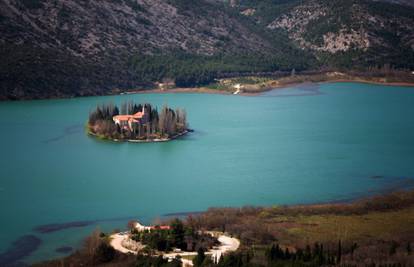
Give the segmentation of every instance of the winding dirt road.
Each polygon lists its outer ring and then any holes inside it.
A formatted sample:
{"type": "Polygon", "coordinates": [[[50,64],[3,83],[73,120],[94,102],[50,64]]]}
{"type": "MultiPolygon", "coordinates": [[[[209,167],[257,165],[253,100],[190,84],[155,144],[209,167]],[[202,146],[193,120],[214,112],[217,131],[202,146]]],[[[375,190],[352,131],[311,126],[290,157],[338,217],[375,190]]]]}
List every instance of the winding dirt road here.
{"type": "MultiPolygon", "coordinates": [[[[222,255],[228,252],[235,251],[239,248],[240,244],[239,240],[235,238],[227,236],[222,233],[212,232],[207,232],[214,236],[218,236],[218,240],[220,243],[220,245],[206,252],[206,255],[211,255],[214,261],[218,261],[222,255]]],[[[111,239],[110,244],[113,248],[123,253],[128,253],[137,254],[137,251],[132,250],[125,248],[122,244],[129,239],[129,235],[126,233],[117,233],[110,236],[111,239]]],[[[196,256],[198,252],[173,252],[171,253],[163,254],[164,258],[173,259],[178,256],[182,257],[185,256],[196,256]]],[[[181,259],[183,266],[193,266],[192,261],[187,259],[181,259]]]]}

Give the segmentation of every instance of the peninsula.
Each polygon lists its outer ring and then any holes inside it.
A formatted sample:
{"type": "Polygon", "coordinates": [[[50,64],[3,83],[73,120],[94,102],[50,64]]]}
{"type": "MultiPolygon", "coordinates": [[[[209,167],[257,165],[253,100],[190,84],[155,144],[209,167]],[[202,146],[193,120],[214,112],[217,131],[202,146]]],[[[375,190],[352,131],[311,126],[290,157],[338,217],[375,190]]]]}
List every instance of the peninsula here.
{"type": "Polygon", "coordinates": [[[220,231],[196,231],[194,226],[184,224],[178,219],[174,219],[167,225],[143,226],[139,222],[129,221],[128,226],[130,231],[115,233],[109,236],[109,245],[119,252],[126,254],[147,254],[164,258],[171,262],[175,260],[182,263],[181,266],[193,266],[193,260],[202,257],[202,261],[206,258],[214,262],[218,262],[223,255],[235,251],[240,247],[240,242],[237,238],[231,237],[220,231]]]}
{"type": "Polygon", "coordinates": [[[87,125],[88,134],[104,139],[116,141],[145,142],[158,142],[172,140],[189,132],[185,109],[179,109],[174,110],[165,105],[160,112],[149,104],[136,104],[132,102],[126,102],[121,105],[121,109],[112,104],[106,104],[97,106],[95,110],[90,113],[87,125]]]}

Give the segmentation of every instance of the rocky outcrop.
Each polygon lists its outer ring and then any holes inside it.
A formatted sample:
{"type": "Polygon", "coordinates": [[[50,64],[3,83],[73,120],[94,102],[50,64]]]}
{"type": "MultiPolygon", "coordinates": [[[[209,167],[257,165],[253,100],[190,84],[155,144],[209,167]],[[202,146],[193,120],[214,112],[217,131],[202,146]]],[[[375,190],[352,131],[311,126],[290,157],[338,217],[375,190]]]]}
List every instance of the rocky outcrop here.
{"type": "Polygon", "coordinates": [[[253,33],[236,20],[222,11],[210,7],[208,3],[204,3],[204,10],[198,11],[189,7],[171,4],[167,1],[157,0],[144,0],[134,1],[130,0],[118,1],[105,0],[97,1],[65,0],[59,1],[43,0],[45,1],[34,0],[38,5],[26,5],[27,1],[5,0],[0,2],[0,10],[2,34],[0,38],[1,43],[9,42],[14,44],[31,43],[32,45],[48,49],[53,48],[65,50],[74,56],[99,58],[104,54],[119,51],[130,54],[136,51],[150,53],[160,49],[181,49],[188,52],[203,54],[213,54],[219,51],[226,50],[239,51],[245,49],[258,51],[270,46],[266,41],[253,33]],[[219,45],[224,39],[227,45],[219,45]]]}
{"type": "Polygon", "coordinates": [[[331,1],[331,3],[319,0],[311,0],[294,7],[291,11],[276,18],[266,27],[271,30],[280,29],[285,30],[291,39],[301,48],[332,53],[345,52],[352,50],[359,50],[366,51],[370,48],[381,47],[391,47],[395,43],[397,37],[400,45],[405,46],[412,46],[414,38],[414,17],[409,15],[405,16],[401,16],[379,9],[385,7],[373,8],[364,2],[354,1],[348,5],[344,5],[343,1],[331,1]]]}

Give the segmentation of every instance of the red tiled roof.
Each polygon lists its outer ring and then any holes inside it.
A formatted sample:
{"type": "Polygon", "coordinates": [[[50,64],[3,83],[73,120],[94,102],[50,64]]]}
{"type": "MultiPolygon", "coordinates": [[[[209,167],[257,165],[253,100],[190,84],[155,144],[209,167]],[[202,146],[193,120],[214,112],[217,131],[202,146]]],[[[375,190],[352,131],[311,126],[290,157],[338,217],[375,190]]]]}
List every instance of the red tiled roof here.
{"type": "Polygon", "coordinates": [[[132,115],[133,118],[138,118],[138,119],[143,117],[144,113],[142,112],[138,112],[132,115]]]}
{"type": "Polygon", "coordinates": [[[136,119],[133,121],[137,122],[139,122],[135,120],[137,119],[141,119],[144,115],[144,113],[142,112],[138,112],[132,115],[118,115],[113,117],[113,120],[125,121],[129,121],[131,119],[136,119]]]}
{"type": "Polygon", "coordinates": [[[118,116],[114,116],[113,119],[114,120],[118,120],[122,121],[124,120],[128,120],[130,115],[116,115],[118,116]]]}
{"type": "Polygon", "coordinates": [[[157,229],[166,230],[170,230],[170,226],[166,225],[163,225],[159,226],[150,226],[150,229],[157,229]]]}

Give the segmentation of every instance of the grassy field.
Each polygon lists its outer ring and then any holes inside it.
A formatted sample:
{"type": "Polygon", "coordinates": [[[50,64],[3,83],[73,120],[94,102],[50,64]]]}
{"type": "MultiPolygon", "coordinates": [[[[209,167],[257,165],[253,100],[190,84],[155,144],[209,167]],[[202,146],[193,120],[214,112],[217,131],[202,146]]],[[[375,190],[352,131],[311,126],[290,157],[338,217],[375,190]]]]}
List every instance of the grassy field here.
{"type": "Polygon", "coordinates": [[[362,215],[324,215],[298,216],[286,217],[282,219],[272,219],[269,223],[275,225],[275,229],[282,231],[284,235],[280,235],[280,240],[287,244],[295,244],[305,241],[309,243],[320,242],[329,242],[333,240],[341,240],[345,242],[363,242],[372,239],[390,241],[395,239],[407,241],[414,240],[414,206],[397,211],[379,212],[372,212],[362,215]],[[278,224],[285,224],[284,227],[277,227],[278,224]]]}

